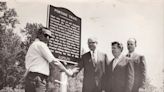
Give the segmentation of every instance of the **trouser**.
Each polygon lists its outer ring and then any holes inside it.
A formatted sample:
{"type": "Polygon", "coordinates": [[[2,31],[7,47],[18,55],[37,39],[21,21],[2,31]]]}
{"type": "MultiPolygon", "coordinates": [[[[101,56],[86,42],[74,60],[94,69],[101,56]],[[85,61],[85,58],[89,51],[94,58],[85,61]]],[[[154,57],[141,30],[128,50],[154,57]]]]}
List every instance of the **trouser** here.
{"type": "Polygon", "coordinates": [[[60,92],[60,85],[57,83],[56,83],[49,81],[47,87],[47,92],[60,92]]]}
{"type": "Polygon", "coordinates": [[[139,92],[139,88],[134,88],[136,89],[132,89],[132,92],[139,92]]]}
{"type": "Polygon", "coordinates": [[[46,90],[47,80],[48,76],[38,73],[34,72],[29,72],[25,80],[25,92],[46,92],[46,90]]]}
{"type": "Polygon", "coordinates": [[[139,85],[134,85],[132,89],[132,92],[139,92],[139,87],[140,89],[139,85]]]}

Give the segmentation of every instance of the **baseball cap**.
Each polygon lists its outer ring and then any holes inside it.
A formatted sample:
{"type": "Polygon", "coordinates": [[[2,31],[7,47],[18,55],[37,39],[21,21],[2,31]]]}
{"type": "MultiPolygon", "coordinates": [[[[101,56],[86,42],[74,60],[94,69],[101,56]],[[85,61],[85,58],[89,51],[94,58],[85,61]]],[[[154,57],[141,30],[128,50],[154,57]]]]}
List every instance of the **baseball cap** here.
{"type": "Polygon", "coordinates": [[[46,35],[47,35],[52,38],[52,36],[51,31],[47,28],[43,27],[42,30],[42,32],[46,35]]]}

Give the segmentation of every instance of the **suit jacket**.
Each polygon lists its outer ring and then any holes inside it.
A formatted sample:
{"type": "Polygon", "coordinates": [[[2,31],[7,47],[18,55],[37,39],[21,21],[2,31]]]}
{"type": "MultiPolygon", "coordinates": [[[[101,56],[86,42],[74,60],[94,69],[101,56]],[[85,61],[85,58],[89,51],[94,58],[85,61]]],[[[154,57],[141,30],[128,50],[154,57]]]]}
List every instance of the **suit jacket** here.
{"type": "MultiPolygon", "coordinates": [[[[133,91],[131,92],[138,92],[138,91],[140,87],[144,87],[145,82],[146,78],[146,69],[145,60],[144,56],[140,55],[136,53],[133,53],[133,54],[130,58],[134,65],[135,76],[134,83],[133,91]]],[[[126,56],[128,57],[128,53],[126,56]]]]}
{"type": "Polygon", "coordinates": [[[104,76],[103,74],[103,80],[102,82],[103,88],[105,91],[106,92],[131,92],[133,86],[134,80],[134,72],[133,65],[130,61],[129,63],[129,59],[127,57],[123,56],[122,56],[117,64],[114,69],[113,71],[113,63],[114,59],[107,65],[106,69],[105,73],[106,72],[104,76]]]}
{"type": "Polygon", "coordinates": [[[107,62],[107,55],[104,53],[97,51],[97,62],[95,66],[93,62],[92,61],[91,54],[92,53],[88,52],[83,55],[82,56],[82,57],[79,63],[78,62],[78,66],[79,68],[81,69],[79,70],[84,69],[83,85],[82,92],[100,92],[101,90],[102,76],[105,72],[105,65],[106,63],[104,62],[107,62]]]}

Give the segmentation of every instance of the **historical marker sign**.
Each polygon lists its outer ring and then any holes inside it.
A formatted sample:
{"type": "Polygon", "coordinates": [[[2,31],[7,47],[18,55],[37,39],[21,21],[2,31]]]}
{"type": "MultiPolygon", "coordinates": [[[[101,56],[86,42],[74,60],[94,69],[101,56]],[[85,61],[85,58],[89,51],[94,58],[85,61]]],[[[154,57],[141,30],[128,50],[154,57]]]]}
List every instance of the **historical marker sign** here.
{"type": "Polygon", "coordinates": [[[63,60],[70,61],[76,61],[80,58],[81,40],[81,18],[80,18],[75,15],[70,11],[68,9],[57,7],[55,7],[51,5],[49,6],[48,19],[48,24],[50,31],[51,29],[52,34],[52,38],[49,42],[49,47],[56,58],[63,60]]]}

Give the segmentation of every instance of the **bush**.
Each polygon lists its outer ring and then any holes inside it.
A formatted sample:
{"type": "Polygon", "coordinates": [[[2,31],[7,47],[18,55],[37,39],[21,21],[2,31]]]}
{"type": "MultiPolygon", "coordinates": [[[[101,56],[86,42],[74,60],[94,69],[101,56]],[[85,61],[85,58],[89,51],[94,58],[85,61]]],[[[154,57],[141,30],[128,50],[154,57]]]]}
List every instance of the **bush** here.
{"type": "Polygon", "coordinates": [[[16,89],[18,88],[13,89],[10,87],[5,87],[1,90],[0,91],[1,92],[25,92],[24,89],[16,89]]]}
{"type": "Polygon", "coordinates": [[[76,77],[72,78],[70,77],[68,80],[68,91],[66,92],[82,92],[82,88],[83,78],[83,71],[84,70],[80,71],[78,75],[76,77]]]}

